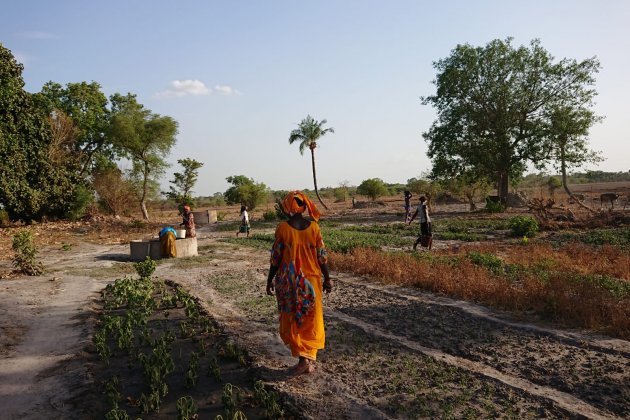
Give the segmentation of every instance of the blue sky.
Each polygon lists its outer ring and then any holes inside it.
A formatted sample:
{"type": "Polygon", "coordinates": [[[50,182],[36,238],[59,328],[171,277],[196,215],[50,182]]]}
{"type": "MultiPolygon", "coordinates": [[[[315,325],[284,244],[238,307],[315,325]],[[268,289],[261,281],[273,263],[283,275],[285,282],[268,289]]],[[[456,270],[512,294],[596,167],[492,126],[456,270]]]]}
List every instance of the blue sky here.
{"type": "Polygon", "coordinates": [[[597,112],[606,119],[591,130],[591,146],[607,159],[598,168],[611,171],[629,171],[630,87],[627,74],[630,67],[630,1],[516,1],[382,1],[364,0],[310,1],[162,1],[158,0],[60,1],[0,0],[0,40],[25,66],[24,76],[27,90],[35,92],[49,79],[61,83],[97,80],[106,94],[132,92],[152,111],[174,117],[179,123],[178,142],[168,160],[174,164],[162,183],[166,187],[178,159],[188,157],[204,162],[195,193],[203,196],[227,189],[226,176],[244,174],[275,189],[312,188],[310,157],[287,143],[290,132],[308,113],[317,119],[326,118],[336,132],[323,138],[316,153],[319,186],[335,186],[346,179],[353,186],[368,178],[378,177],[388,182],[403,182],[431,168],[422,134],[436,117],[432,108],[421,104],[419,97],[433,93],[434,61],[444,57],[459,43],[483,45],[495,38],[515,37],[515,44],[526,44],[535,37],[558,59],[599,57],[603,68],[597,76],[597,112]]]}

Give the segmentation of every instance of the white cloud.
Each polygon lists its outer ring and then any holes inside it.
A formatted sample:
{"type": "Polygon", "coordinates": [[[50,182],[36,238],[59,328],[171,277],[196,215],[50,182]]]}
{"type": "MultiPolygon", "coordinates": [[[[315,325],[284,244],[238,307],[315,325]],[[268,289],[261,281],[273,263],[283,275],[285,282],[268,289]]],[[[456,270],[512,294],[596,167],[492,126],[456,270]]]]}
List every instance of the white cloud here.
{"type": "Polygon", "coordinates": [[[223,95],[229,96],[236,95],[240,95],[240,92],[230,86],[224,85],[216,85],[214,88],[214,92],[216,92],[223,95]]]}
{"type": "Polygon", "coordinates": [[[163,91],[156,93],[154,96],[158,98],[179,97],[188,95],[197,96],[206,95],[210,94],[210,89],[202,82],[198,80],[175,80],[170,83],[171,87],[163,91]]]}
{"type": "Polygon", "coordinates": [[[24,31],[16,34],[18,37],[26,39],[33,39],[40,40],[55,39],[59,38],[59,36],[55,34],[47,32],[41,31],[24,31]]]}
{"type": "Polygon", "coordinates": [[[207,87],[204,83],[198,80],[175,80],[170,83],[170,87],[168,89],[158,92],[153,96],[156,98],[167,98],[189,96],[187,95],[196,96],[209,95],[215,93],[226,96],[240,95],[240,92],[230,86],[224,85],[217,85],[211,89],[207,87]]]}

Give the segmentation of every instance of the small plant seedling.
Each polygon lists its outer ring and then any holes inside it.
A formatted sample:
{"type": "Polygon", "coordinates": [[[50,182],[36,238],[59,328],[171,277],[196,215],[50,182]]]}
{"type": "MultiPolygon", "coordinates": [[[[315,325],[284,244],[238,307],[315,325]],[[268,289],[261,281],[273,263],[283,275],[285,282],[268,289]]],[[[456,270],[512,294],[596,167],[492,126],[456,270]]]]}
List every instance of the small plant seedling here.
{"type": "Polygon", "coordinates": [[[176,405],[178,415],[177,420],[186,420],[197,419],[197,407],[194,400],[191,396],[184,396],[177,400],[176,405]]]}

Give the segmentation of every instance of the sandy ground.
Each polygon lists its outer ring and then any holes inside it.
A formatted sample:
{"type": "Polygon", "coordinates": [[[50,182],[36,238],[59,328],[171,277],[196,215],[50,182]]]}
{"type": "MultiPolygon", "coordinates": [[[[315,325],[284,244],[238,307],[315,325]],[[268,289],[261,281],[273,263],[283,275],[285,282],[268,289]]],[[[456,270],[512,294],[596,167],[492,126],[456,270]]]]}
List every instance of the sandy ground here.
{"type": "MultiPolygon", "coordinates": [[[[476,305],[435,296],[408,289],[380,285],[367,279],[334,273],[335,291],[324,298],[328,346],[320,353],[316,374],[288,379],[284,373],[295,361],[278,337],[274,299],[263,295],[269,256],[252,248],[219,242],[216,234],[203,228],[199,231],[201,258],[173,260],[159,264],[155,275],[181,284],[202,301],[208,310],[249,353],[255,373],[283,395],[287,403],[301,407],[304,418],[626,418],[630,417],[630,343],[573,331],[556,330],[548,326],[531,325],[476,305]]],[[[130,270],[130,264],[123,262],[129,246],[80,244],[67,251],[47,247],[41,254],[49,271],[43,277],[22,277],[0,280],[0,419],[91,418],[89,400],[100,397],[89,367],[96,356],[89,352],[94,319],[93,302],[106,284],[130,270]]]]}

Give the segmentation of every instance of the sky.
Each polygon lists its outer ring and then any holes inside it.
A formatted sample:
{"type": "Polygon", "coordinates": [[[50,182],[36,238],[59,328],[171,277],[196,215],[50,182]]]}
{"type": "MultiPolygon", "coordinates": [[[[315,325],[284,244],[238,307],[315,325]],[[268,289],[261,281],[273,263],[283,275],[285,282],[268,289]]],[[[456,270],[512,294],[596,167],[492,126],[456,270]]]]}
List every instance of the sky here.
{"type": "Polygon", "coordinates": [[[176,144],[167,160],[173,165],[161,181],[165,191],[173,172],[181,170],[176,160],[189,157],[204,163],[193,195],[203,196],[227,190],[226,176],[245,175],[276,190],[313,188],[310,154],[299,155],[297,144],[288,145],[289,134],[308,114],[336,130],[322,138],[315,153],[318,187],[334,187],[345,181],[354,186],[374,176],[390,183],[402,183],[431,169],[422,135],[436,118],[435,110],[421,103],[421,97],[435,93],[433,62],[446,57],[459,44],[484,45],[494,39],[514,38],[514,45],[528,44],[535,37],[558,60],[566,57],[579,60],[597,56],[603,67],[597,75],[595,112],[606,119],[591,129],[590,146],[603,154],[604,162],[585,168],[628,172],[630,120],[628,71],[630,67],[630,1],[501,0],[421,1],[332,0],[312,1],[113,0],[103,1],[67,0],[0,0],[0,41],[25,67],[23,75],[28,92],[37,92],[49,80],[61,83],[98,81],[106,95],[131,92],[151,111],[176,118],[180,126],[176,144]]]}

